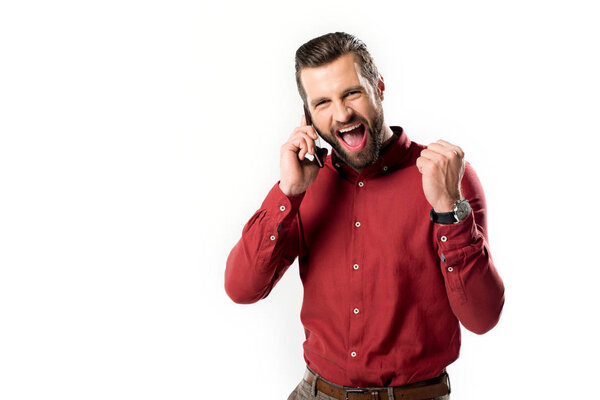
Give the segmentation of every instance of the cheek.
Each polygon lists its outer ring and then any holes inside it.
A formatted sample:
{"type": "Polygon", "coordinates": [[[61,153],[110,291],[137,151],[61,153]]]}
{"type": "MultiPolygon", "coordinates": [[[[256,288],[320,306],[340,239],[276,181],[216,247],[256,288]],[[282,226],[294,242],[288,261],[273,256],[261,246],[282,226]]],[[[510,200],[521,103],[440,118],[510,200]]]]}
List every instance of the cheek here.
{"type": "Polygon", "coordinates": [[[331,116],[327,113],[323,112],[316,115],[313,121],[313,122],[318,129],[322,132],[324,131],[328,133],[330,131],[331,125],[331,116]]]}
{"type": "Polygon", "coordinates": [[[352,104],[352,108],[360,115],[366,118],[367,118],[371,119],[376,113],[376,108],[374,104],[365,99],[361,100],[358,100],[352,104]]]}

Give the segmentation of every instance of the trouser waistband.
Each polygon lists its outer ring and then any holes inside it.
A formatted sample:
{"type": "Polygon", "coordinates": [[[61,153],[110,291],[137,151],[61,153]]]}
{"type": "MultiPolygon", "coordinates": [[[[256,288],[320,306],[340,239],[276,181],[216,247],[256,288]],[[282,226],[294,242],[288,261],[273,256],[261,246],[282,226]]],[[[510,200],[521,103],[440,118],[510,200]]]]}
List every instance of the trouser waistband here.
{"type": "Polygon", "coordinates": [[[364,388],[341,386],[328,381],[324,379],[307,367],[304,378],[311,386],[313,396],[318,391],[340,400],[422,400],[429,399],[446,395],[450,393],[450,382],[447,372],[442,373],[440,376],[430,379],[401,386],[389,387],[376,387],[364,388]]]}

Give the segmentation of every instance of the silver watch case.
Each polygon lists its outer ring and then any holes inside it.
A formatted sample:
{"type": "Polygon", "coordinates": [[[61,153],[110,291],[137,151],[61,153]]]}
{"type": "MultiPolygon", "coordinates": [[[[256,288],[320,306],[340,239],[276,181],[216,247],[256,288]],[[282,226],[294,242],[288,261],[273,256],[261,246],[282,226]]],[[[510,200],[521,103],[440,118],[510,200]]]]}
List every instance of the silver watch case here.
{"type": "Polygon", "coordinates": [[[467,199],[463,199],[456,203],[456,204],[453,211],[454,211],[454,215],[458,223],[464,220],[469,214],[472,210],[470,204],[467,199]]]}

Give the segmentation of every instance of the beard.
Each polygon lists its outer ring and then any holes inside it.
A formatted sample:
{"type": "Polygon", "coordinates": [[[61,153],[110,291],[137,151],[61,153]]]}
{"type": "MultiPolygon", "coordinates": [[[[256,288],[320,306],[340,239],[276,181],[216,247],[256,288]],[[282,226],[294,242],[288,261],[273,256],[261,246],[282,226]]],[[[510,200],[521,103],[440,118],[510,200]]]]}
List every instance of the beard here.
{"type": "Polygon", "coordinates": [[[318,133],[333,149],[341,160],[351,167],[356,170],[361,170],[373,164],[379,156],[382,145],[384,133],[383,124],[384,126],[383,109],[380,101],[377,101],[376,114],[372,121],[368,121],[361,116],[357,115],[348,122],[343,125],[347,125],[360,122],[365,125],[366,144],[364,148],[357,152],[352,152],[346,149],[340,142],[342,139],[335,135],[335,130],[339,127],[332,127],[328,135],[324,135],[315,127],[318,133]]]}

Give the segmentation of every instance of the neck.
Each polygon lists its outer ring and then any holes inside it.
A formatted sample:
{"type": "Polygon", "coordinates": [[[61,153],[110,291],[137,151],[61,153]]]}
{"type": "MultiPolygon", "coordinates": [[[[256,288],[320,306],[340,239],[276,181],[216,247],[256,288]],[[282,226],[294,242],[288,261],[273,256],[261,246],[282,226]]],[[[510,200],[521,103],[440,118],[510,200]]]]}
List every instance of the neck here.
{"type": "Polygon", "coordinates": [[[382,141],[381,151],[387,147],[393,141],[395,137],[392,130],[388,125],[384,124],[383,127],[384,133],[382,141]]]}

